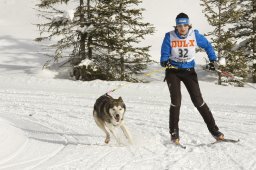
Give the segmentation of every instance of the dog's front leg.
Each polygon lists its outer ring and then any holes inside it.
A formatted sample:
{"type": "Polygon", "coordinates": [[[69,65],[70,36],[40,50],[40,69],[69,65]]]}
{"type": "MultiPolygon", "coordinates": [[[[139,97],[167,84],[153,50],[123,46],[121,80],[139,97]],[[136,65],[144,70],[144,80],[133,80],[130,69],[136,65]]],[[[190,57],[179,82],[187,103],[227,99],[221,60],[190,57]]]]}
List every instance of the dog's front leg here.
{"type": "Polygon", "coordinates": [[[109,130],[112,134],[113,136],[116,140],[118,144],[122,144],[121,143],[120,139],[116,136],[116,134],[114,130],[114,128],[112,124],[107,124],[107,126],[109,130]]]}
{"type": "Polygon", "coordinates": [[[108,144],[110,140],[110,135],[106,128],[105,127],[104,123],[101,119],[97,118],[96,113],[94,110],[93,114],[95,121],[98,127],[104,131],[106,135],[105,143],[108,144]]]}
{"type": "Polygon", "coordinates": [[[124,124],[124,122],[120,127],[122,130],[124,134],[128,140],[131,145],[133,142],[132,138],[129,131],[124,124]]]}

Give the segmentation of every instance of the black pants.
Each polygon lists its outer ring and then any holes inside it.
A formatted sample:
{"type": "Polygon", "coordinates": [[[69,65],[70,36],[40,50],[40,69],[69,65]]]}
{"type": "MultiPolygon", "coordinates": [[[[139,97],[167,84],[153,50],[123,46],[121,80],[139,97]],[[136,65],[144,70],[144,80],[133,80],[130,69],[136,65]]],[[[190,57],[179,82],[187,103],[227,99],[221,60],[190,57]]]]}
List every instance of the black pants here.
{"type": "Polygon", "coordinates": [[[203,118],[207,126],[209,131],[212,132],[218,131],[218,128],[216,124],[212,114],[206,103],[204,101],[201,94],[199,85],[197,75],[194,69],[167,69],[166,71],[166,75],[165,79],[167,82],[168,87],[170,92],[171,102],[170,111],[169,124],[170,134],[173,134],[174,131],[178,131],[179,127],[178,125],[180,112],[181,100],[181,81],[184,83],[190,95],[192,101],[194,105],[198,110],[203,118]]]}

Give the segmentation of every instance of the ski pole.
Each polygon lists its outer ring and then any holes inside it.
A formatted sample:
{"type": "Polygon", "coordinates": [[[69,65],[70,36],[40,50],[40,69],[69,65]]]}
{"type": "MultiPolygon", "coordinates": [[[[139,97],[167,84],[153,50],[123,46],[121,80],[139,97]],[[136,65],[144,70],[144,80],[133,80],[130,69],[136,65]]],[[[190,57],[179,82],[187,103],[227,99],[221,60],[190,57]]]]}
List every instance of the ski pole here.
{"type": "Polygon", "coordinates": [[[239,82],[247,85],[255,89],[256,89],[256,87],[253,87],[255,86],[248,84],[250,83],[247,83],[235,78],[235,76],[230,73],[222,71],[218,69],[216,69],[217,72],[222,74],[228,77],[232,77],[230,78],[234,79],[239,82]]]}

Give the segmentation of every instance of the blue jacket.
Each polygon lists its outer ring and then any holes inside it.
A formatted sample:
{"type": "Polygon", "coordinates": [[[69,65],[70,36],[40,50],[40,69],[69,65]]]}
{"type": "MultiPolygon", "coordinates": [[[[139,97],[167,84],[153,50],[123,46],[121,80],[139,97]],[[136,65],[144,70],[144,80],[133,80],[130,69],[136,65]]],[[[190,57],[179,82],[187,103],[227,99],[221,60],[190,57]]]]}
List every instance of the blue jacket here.
{"type": "MultiPolygon", "coordinates": [[[[210,61],[216,61],[217,58],[213,48],[211,44],[203,35],[198,32],[198,30],[194,30],[197,43],[197,45],[205,50],[207,54],[210,61]]],[[[166,33],[162,44],[161,50],[161,54],[160,63],[166,61],[168,61],[171,53],[172,48],[170,44],[170,32],[166,33]]],[[[189,62],[179,62],[171,61],[171,64],[176,67],[179,68],[194,68],[195,66],[195,61],[193,60],[189,62]]],[[[183,39],[176,30],[176,35],[181,39],[183,39]]]]}

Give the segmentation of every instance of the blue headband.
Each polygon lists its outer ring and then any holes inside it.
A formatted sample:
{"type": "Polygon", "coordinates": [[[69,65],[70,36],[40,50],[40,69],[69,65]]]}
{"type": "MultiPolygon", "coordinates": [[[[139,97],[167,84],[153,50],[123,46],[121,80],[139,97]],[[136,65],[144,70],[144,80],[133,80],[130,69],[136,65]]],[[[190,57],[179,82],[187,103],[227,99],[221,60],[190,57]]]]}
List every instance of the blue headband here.
{"type": "Polygon", "coordinates": [[[189,25],[189,18],[177,18],[176,21],[176,25],[189,25]]]}

